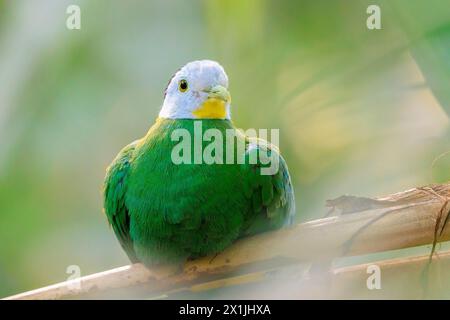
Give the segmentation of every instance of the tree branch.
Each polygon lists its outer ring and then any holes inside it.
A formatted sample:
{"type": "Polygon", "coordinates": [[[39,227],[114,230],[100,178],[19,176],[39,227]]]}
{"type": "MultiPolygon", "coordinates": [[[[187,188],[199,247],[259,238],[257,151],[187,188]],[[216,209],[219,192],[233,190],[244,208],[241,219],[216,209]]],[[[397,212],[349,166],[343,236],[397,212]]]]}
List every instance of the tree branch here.
{"type": "Polygon", "coordinates": [[[181,269],[175,270],[173,266],[165,266],[149,269],[140,264],[122,267],[42,288],[13,296],[7,299],[61,299],[108,290],[133,286],[144,286],[147,292],[159,293],[165,291],[224,278],[231,275],[242,274],[274,268],[294,263],[317,261],[344,256],[358,255],[430,244],[434,242],[450,240],[450,229],[445,227],[449,211],[450,184],[445,184],[413,189],[385,197],[373,199],[349,196],[345,196],[327,202],[327,205],[341,211],[341,215],[324,218],[300,224],[289,228],[242,239],[226,250],[215,257],[207,257],[187,262],[181,269]]]}

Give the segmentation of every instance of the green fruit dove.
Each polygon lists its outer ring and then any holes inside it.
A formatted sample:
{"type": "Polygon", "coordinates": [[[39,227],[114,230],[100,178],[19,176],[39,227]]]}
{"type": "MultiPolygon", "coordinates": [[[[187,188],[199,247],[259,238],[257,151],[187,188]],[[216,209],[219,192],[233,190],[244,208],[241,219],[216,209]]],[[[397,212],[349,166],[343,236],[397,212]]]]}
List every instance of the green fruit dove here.
{"type": "Polygon", "coordinates": [[[230,110],[231,99],[228,90],[228,78],[224,70],[216,61],[203,60],[188,63],[173,76],[167,87],[162,108],[156,121],[145,136],[122,149],[107,170],[104,186],[104,211],[120,243],[132,262],[141,262],[148,266],[165,263],[182,263],[186,260],[219,253],[239,238],[279,228],[291,224],[295,213],[294,194],[287,166],[276,147],[265,140],[245,135],[232,124],[230,110]],[[268,160],[277,161],[277,170],[269,170],[272,165],[268,160]]]}

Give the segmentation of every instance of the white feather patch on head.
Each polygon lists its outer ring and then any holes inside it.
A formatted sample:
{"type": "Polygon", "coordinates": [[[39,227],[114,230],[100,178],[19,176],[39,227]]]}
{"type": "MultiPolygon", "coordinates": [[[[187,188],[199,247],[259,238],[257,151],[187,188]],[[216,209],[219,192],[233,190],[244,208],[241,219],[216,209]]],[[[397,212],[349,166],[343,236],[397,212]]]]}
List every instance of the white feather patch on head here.
{"type": "MultiPolygon", "coordinates": [[[[218,85],[228,88],[228,78],[222,66],[217,62],[209,60],[199,60],[190,62],[177,71],[170,81],[167,88],[163,105],[158,117],[173,119],[196,119],[193,113],[207,98],[209,94],[203,91],[218,85]],[[179,91],[179,81],[186,80],[188,84],[188,89],[184,92],[179,91]]],[[[226,120],[231,118],[229,102],[226,107],[226,120]]]]}

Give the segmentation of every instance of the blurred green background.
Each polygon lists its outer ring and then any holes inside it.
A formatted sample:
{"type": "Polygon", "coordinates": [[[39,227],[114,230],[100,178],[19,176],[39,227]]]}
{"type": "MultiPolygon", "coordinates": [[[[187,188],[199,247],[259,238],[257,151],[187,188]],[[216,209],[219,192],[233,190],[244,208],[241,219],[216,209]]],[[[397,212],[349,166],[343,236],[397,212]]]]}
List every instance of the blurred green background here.
{"type": "Polygon", "coordinates": [[[243,128],[280,128],[280,147],[290,167],[296,192],[299,222],[319,218],[326,213],[324,201],[344,194],[375,196],[403,190],[419,185],[450,180],[450,155],[441,157],[432,166],[433,160],[450,149],[450,0],[401,0],[283,1],[256,0],[216,1],[122,1],[0,0],[0,297],[65,280],[68,265],[79,265],[83,275],[127,264],[128,260],[118,244],[102,212],[101,186],[106,167],[124,145],[144,135],[157,116],[167,82],[176,70],[189,61],[208,58],[219,61],[228,73],[233,101],[233,117],[237,126],[243,128]],[[366,9],[370,3],[381,6],[382,30],[368,30],[366,9]],[[81,6],[81,30],[67,30],[66,9],[70,3],[81,6]]]}

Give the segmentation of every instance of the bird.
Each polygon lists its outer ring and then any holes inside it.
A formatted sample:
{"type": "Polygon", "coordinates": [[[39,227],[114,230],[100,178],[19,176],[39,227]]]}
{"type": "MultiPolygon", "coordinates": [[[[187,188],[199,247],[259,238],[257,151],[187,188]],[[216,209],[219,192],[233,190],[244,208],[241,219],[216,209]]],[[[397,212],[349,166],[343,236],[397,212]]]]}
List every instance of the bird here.
{"type": "Polygon", "coordinates": [[[295,198],[288,167],[277,146],[257,137],[246,136],[242,131],[237,129],[231,119],[231,96],[228,90],[228,77],[224,69],[218,62],[210,60],[198,60],[187,63],[173,75],[164,93],[164,100],[158,116],[146,135],[124,147],[107,168],[103,186],[104,213],[120,244],[132,263],[142,262],[147,267],[164,264],[180,264],[200,257],[217,255],[239,239],[291,225],[295,215],[295,198]],[[187,161],[189,154],[195,153],[195,143],[179,153],[184,162],[173,155],[180,143],[174,136],[192,134],[186,142],[199,141],[200,148],[206,148],[213,139],[197,139],[195,129],[199,124],[205,133],[209,130],[214,132],[216,146],[225,148],[227,152],[217,150],[211,153],[216,162],[187,161]],[[279,160],[278,171],[262,174],[267,165],[256,154],[265,154],[279,160]],[[225,146],[228,140],[216,138],[216,134],[226,134],[232,132],[235,146],[225,146]],[[235,153],[230,159],[224,159],[230,150],[235,153]]]}

